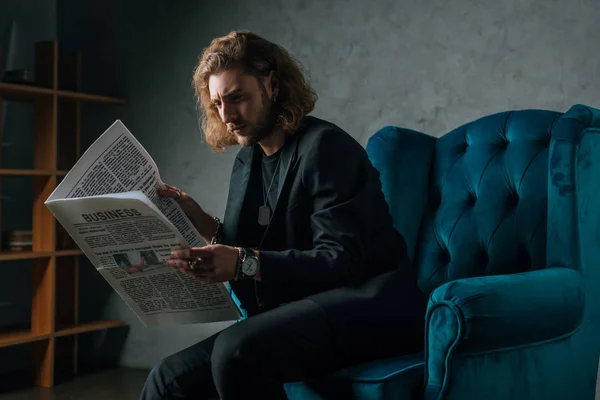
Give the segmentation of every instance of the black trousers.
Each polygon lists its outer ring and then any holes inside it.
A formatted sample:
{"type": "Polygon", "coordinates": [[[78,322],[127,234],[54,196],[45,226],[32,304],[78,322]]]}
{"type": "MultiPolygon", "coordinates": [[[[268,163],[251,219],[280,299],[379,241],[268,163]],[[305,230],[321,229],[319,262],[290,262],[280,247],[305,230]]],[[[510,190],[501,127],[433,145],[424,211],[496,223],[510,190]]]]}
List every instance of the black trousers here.
{"type": "Polygon", "coordinates": [[[283,383],[313,380],[344,367],[381,358],[410,353],[422,350],[423,342],[423,313],[418,310],[426,303],[400,301],[388,305],[388,310],[372,310],[385,317],[366,320],[349,309],[344,315],[344,324],[333,323],[316,301],[306,298],[251,317],[233,325],[199,343],[165,358],[153,368],[148,377],[141,396],[141,400],[176,399],[286,399],[283,383]],[[354,325],[357,329],[346,329],[354,325]]]}

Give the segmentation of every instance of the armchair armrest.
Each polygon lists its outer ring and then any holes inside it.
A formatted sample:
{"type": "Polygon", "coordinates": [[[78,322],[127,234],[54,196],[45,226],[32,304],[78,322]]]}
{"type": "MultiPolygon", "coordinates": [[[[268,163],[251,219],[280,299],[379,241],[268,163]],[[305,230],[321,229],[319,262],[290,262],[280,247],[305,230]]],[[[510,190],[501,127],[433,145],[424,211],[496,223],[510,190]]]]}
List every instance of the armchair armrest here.
{"type": "Polygon", "coordinates": [[[426,398],[438,398],[447,388],[452,358],[459,356],[469,356],[516,349],[552,342],[569,336],[577,331],[582,321],[585,304],[582,276],[578,271],[567,268],[556,267],[517,274],[471,278],[452,281],[441,286],[432,293],[426,314],[425,379],[427,383],[426,398]]]}
{"type": "Polygon", "coordinates": [[[505,349],[538,343],[559,338],[574,333],[578,328],[583,317],[585,298],[581,274],[575,270],[557,267],[516,274],[470,278],[453,281],[439,287],[432,293],[427,312],[427,330],[426,335],[429,350],[446,352],[474,353],[505,349]]]}

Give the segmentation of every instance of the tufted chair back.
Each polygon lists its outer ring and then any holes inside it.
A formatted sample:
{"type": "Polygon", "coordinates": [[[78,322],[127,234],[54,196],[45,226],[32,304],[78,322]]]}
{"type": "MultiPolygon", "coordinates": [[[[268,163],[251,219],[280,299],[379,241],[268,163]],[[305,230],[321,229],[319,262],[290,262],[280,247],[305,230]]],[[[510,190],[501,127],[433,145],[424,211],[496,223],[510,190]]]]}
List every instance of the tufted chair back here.
{"type": "Polygon", "coordinates": [[[398,127],[385,127],[370,139],[367,150],[373,163],[380,173],[384,192],[396,227],[406,238],[411,258],[418,270],[420,288],[427,294],[447,282],[462,278],[522,272],[543,268],[547,265],[546,255],[548,192],[548,171],[549,149],[554,126],[563,114],[544,110],[506,111],[486,116],[462,126],[438,138],[398,127]],[[408,181],[411,189],[407,193],[408,181]]]}
{"type": "Polygon", "coordinates": [[[418,267],[420,287],[428,293],[448,281],[462,278],[523,272],[546,267],[546,235],[548,187],[548,155],[552,128],[561,114],[549,111],[529,111],[502,112],[488,116],[458,128],[435,141],[428,188],[428,201],[420,228],[415,260],[418,267]]]}

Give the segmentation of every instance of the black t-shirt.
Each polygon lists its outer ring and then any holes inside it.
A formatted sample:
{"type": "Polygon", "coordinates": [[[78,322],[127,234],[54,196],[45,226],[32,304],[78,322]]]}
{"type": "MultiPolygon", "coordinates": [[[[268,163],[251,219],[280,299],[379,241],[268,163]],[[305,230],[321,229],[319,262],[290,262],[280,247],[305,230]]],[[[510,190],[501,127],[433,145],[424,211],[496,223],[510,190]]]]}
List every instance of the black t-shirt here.
{"type": "Polygon", "coordinates": [[[259,212],[259,208],[265,204],[265,198],[272,217],[277,199],[278,184],[279,178],[279,168],[278,166],[281,150],[269,156],[264,155],[262,149],[258,148],[256,151],[249,180],[243,209],[244,213],[241,222],[242,228],[240,232],[240,245],[246,247],[259,248],[267,227],[258,223],[259,212]]]}
{"type": "Polygon", "coordinates": [[[263,154],[262,159],[262,170],[263,202],[266,200],[267,206],[271,209],[271,215],[274,210],[277,198],[279,170],[279,164],[281,149],[269,156],[263,154]]]}
{"type": "MultiPolygon", "coordinates": [[[[243,214],[240,221],[239,240],[236,244],[245,247],[264,249],[265,243],[261,243],[268,226],[263,226],[258,223],[258,208],[264,205],[269,186],[270,190],[268,195],[267,204],[271,210],[272,217],[277,198],[280,165],[278,166],[281,152],[283,148],[270,156],[266,156],[260,147],[256,147],[243,207],[243,214]]],[[[256,313],[256,295],[261,296],[261,282],[250,280],[245,280],[232,283],[239,298],[252,302],[245,304],[250,314],[256,313]]]]}

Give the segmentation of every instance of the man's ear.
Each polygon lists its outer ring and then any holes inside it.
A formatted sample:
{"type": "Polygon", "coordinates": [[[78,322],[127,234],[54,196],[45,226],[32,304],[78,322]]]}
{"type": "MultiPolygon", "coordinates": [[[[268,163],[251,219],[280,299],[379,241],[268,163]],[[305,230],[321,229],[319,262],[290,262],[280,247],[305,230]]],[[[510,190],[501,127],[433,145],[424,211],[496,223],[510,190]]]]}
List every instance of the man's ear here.
{"type": "Polygon", "coordinates": [[[267,76],[267,85],[271,90],[271,99],[276,98],[279,94],[279,82],[276,75],[275,70],[271,70],[267,76]]]}

